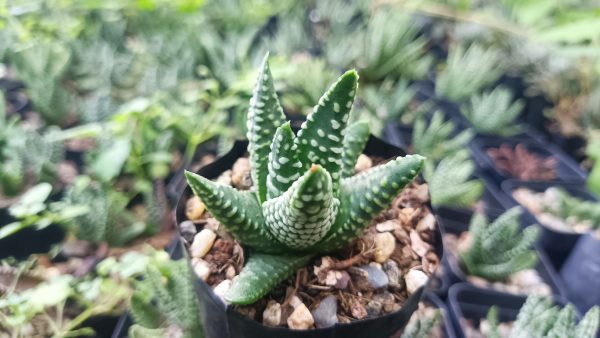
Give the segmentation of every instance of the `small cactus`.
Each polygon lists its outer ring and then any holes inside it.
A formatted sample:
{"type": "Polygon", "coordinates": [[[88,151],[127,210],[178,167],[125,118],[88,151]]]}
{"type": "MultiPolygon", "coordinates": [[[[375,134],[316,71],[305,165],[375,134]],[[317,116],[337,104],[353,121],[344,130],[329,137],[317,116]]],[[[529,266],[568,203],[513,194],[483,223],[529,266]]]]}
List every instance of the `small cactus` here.
{"type": "Polygon", "coordinates": [[[530,226],[521,231],[519,229],[519,218],[522,212],[518,206],[505,212],[493,222],[489,223],[485,215],[477,213],[473,216],[469,229],[473,241],[468,249],[460,253],[460,263],[468,274],[481,277],[491,281],[500,281],[505,280],[511,275],[519,271],[533,267],[537,262],[537,255],[531,247],[538,237],[539,229],[535,226],[530,226]]]}
{"type": "MultiPolygon", "coordinates": [[[[596,306],[589,310],[581,320],[577,324],[574,306],[569,304],[561,309],[559,306],[553,306],[551,299],[539,296],[529,296],[524,304],[521,308],[517,317],[507,338],[525,338],[529,337],[544,338],[551,338],[555,337],[568,338],[595,338],[600,324],[600,307],[596,306]]],[[[498,315],[496,307],[492,307],[489,311],[487,317],[490,329],[486,336],[490,337],[500,337],[498,326],[498,315]]]]}
{"type": "Polygon", "coordinates": [[[252,249],[248,263],[225,296],[226,300],[235,304],[250,304],[264,296],[270,289],[309,262],[314,255],[342,248],[352,242],[380,211],[388,207],[404,186],[417,177],[425,159],[418,155],[401,157],[352,177],[356,160],[368,138],[368,125],[361,123],[348,125],[348,119],[357,88],[358,74],[353,70],[344,73],[321,98],[296,135],[286,121],[278,100],[266,56],[264,60],[250,104],[247,124],[251,170],[254,186],[254,191],[240,191],[186,171],[187,181],[194,192],[205,204],[207,208],[243,246],[252,249]]]}

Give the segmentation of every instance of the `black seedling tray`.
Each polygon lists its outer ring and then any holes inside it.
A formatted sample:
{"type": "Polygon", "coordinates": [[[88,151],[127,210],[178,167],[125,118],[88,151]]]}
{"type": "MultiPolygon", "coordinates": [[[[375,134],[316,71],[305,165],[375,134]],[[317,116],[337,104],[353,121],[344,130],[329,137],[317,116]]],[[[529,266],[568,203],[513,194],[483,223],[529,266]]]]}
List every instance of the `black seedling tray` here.
{"type": "MultiPolygon", "coordinates": [[[[538,242],[539,246],[546,252],[553,266],[559,271],[581,234],[556,231],[547,227],[541,222],[530,212],[524,208],[527,216],[526,223],[538,223],[541,227],[541,233],[538,242]]],[[[501,186],[502,190],[508,198],[504,201],[506,209],[520,204],[512,197],[512,192],[520,187],[526,188],[536,192],[542,192],[551,187],[561,187],[573,196],[587,200],[596,201],[596,198],[586,190],[582,184],[570,183],[563,182],[559,183],[540,182],[536,181],[527,182],[515,180],[505,180],[501,186]]]]}
{"type": "Polygon", "coordinates": [[[492,179],[499,184],[505,180],[513,178],[512,176],[496,167],[494,162],[491,157],[487,154],[487,150],[491,148],[498,148],[501,146],[506,145],[513,149],[520,143],[530,152],[544,158],[554,157],[556,160],[556,167],[557,179],[551,181],[574,182],[585,182],[586,175],[571,158],[568,157],[557,148],[548,144],[542,144],[535,141],[514,140],[510,140],[494,138],[477,138],[472,144],[472,151],[473,157],[478,165],[489,174],[492,179]]]}
{"type": "Polygon", "coordinates": [[[440,310],[442,314],[442,322],[443,328],[442,332],[444,338],[455,338],[456,336],[453,325],[450,312],[446,305],[436,294],[432,293],[428,290],[426,290],[423,297],[423,301],[440,310]]]}

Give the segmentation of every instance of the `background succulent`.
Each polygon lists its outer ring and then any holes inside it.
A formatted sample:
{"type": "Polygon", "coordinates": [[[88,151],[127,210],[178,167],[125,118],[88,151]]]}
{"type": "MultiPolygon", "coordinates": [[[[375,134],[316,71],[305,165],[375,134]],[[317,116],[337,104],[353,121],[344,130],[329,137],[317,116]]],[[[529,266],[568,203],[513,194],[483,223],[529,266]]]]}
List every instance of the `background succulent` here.
{"type": "Polygon", "coordinates": [[[470,129],[466,129],[455,135],[456,126],[454,122],[450,120],[445,121],[443,113],[437,110],[433,115],[428,123],[423,115],[416,119],[413,126],[412,145],[414,152],[427,156],[428,160],[436,162],[467,147],[474,135],[470,129]]]}
{"type": "Polygon", "coordinates": [[[315,254],[340,249],[354,240],[376,215],[389,205],[405,185],[415,178],[422,166],[424,159],[418,155],[400,157],[355,176],[348,177],[369,136],[366,124],[359,123],[348,126],[347,122],[357,88],[358,74],[352,70],[342,75],[321,98],[296,135],[285,118],[274,89],[272,76],[265,56],[250,105],[247,123],[251,169],[254,191],[239,191],[186,171],[188,183],[214,217],[218,220],[244,245],[254,251],[246,265],[225,296],[228,301],[238,304],[247,304],[255,302],[273,287],[311,259],[315,254]]]}
{"type": "Polygon", "coordinates": [[[486,49],[476,44],[473,44],[465,50],[462,46],[455,46],[450,49],[445,67],[438,75],[435,84],[435,88],[436,94],[443,96],[456,101],[461,101],[478,92],[498,79],[502,73],[504,68],[501,60],[501,54],[497,51],[493,49],[486,49]]]}
{"type": "Polygon", "coordinates": [[[472,217],[469,230],[471,240],[468,249],[459,253],[460,262],[467,274],[484,278],[490,281],[503,281],[516,272],[534,267],[537,262],[537,255],[532,247],[538,236],[540,230],[534,226],[529,226],[521,231],[519,219],[522,211],[518,206],[505,212],[491,223],[483,213],[477,213],[472,217]]]}
{"type": "Polygon", "coordinates": [[[471,97],[470,102],[466,107],[461,108],[462,114],[472,125],[478,133],[505,136],[511,136],[517,134],[522,130],[522,126],[515,122],[524,107],[524,102],[520,100],[513,101],[513,96],[509,89],[501,87],[497,87],[491,91],[471,97]]]}
{"type": "Polygon", "coordinates": [[[486,337],[495,338],[503,337],[514,338],[534,337],[547,338],[553,337],[572,338],[595,338],[600,322],[600,307],[596,306],[589,310],[581,320],[577,324],[575,310],[573,306],[569,304],[561,309],[559,306],[553,306],[551,299],[538,296],[529,296],[520,310],[516,320],[513,324],[508,336],[500,334],[498,323],[498,312],[496,307],[492,307],[489,311],[487,317],[490,329],[486,337]]]}

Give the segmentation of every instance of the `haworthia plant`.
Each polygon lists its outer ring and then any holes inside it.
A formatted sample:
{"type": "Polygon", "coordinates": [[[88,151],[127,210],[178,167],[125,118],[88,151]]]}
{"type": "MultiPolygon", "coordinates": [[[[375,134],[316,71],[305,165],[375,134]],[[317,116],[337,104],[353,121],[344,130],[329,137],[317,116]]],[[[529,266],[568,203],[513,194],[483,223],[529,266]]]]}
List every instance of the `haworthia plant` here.
{"type": "Polygon", "coordinates": [[[539,229],[535,226],[530,226],[521,231],[519,219],[522,211],[518,206],[505,212],[493,222],[489,223],[485,215],[478,213],[473,216],[469,229],[472,241],[468,249],[460,253],[460,262],[466,273],[484,278],[490,281],[500,281],[505,280],[516,272],[534,267],[537,262],[537,255],[531,247],[538,237],[539,229]]]}
{"type": "MultiPolygon", "coordinates": [[[[574,306],[569,304],[562,308],[553,304],[551,299],[539,296],[529,296],[520,310],[516,320],[513,324],[510,333],[502,335],[502,337],[513,338],[527,338],[531,337],[542,338],[592,338],[596,337],[600,323],[600,307],[596,306],[589,310],[581,320],[577,324],[574,306]]],[[[492,338],[501,337],[498,325],[498,312],[496,307],[492,307],[489,311],[487,316],[489,329],[486,333],[488,337],[492,338]]]]}
{"type": "Polygon", "coordinates": [[[441,160],[437,165],[429,161],[425,167],[424,175],[429,184],[431,203],[435,206],[468,207],[477,202],[483,193],[484,187],[482,181],[472,177],[475,170],[475,165],[470,156],[468,150],[461,150],[441,160]]]}
{"type": "Polygon", "coordinates": [[[265,57],[254,92],[248,117],[248,144],[254,187],[254,191],[240,191],[186,171],[188,182],[195,194],[200,197],[213,216],[222,223],[243,246],[252,249],[248,262],[225,296],[226,301],[236,304],[250,304],[264,296],[270,289],[306,264],[317,253],[334,251],[351,243],[379,212],[388,207],[404,186],[414,179],[421,170],[424,160],[423,156],[413,155],[398,158],[354,176],[354,166],[368,139],[368,125],[362,121],[348,126],[348,119],[358,85],[358,74],[353,70],[344,73],[321,98],[296,135],[285,121],[273,85],[267,57],[265,57]]]}

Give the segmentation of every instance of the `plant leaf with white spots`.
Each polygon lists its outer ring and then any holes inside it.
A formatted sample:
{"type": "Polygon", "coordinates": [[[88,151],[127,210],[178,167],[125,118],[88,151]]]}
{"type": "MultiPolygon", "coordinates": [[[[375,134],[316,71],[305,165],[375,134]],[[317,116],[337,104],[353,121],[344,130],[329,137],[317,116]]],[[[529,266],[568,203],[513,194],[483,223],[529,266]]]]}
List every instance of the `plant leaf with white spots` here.
{"type": "Polygon", "coordinates": [[[278,197],[286,191],[300,176],[302,168],[302,163],[298,160],[297,151],[297,146],[294,142],[295,137],[289,123],[288,122],[278,128],[274,137],[269,156],[267,187],[267,198],[270,199],[278,197]]]}
{"type": "Polygon", "coordinates": [[[202,201],[206,206],[207,210],[220,222],[242,243],[259,251],[266,252],[284,252],[284,246],[276,241],[272,237],[264,226],[264,219],[261,208],[254,194],[248,191],[238,191],[231,187],[214,182],[196,174],[186,171],[185,175],[189,184],[193,191],[202,201]]]}
{"type": "Polygon", "coordinates": [[[333,250],[338,249],[349,243],[358,236],[363,229],[368,226],[374,217],[390,205],[404,187],[417,176],[424,163],[424,157],[417,155],[408,155],[396,159],[387,163],[370,169],[356,176],[342,180],[340,195],[343,196],[341,209],[337,218],[327,237],[315,247],[321,250],[333,250]]]}
{"type": "Polygon", "coordinates": [[[267,194],[267,188],[268,160],[271,149],[271,143],[273,139],[277,128],[285,122],[285,117],[278,100],[268,62],[268,52],[264,58],[261,69],[254,90],[250,103],[247,120],[247,137],[249,141],[248,150],[250,155],[251,167],[251,173],[259,201],[265,202],[267,194]]]}
{"type": "Polygon", "coordinates": [[[314,165],[301,177],[282,195],[263,204],[263,211],[265,215],[265,224],[271,234],[278,240],[292,249],[301,250],[308,248],[322,239],[327,233],[335,220],[340,201],[333,196],[331,178],[325,169],[318,165],[314,165]]]}
{"type": "Polygon", "coordinates": [[[368,140],[370,132],[368,122],[364,121],[358,121],[348,126],[343,140],[342,177],[349,177],[355,175],[355,166],[358,158],[364,149],[368,140]]]}
{"type": "Polygon", "coordinates": [[[226,294],[224,299],[233,304],[244,305],[251,304],[258,300],[270,291],[273,287],[293,274],[298,269],[308,264],[312,256],[304,254],[300,255],[278,255],[252,254],[239,276],[234,280],[232,285],[226,294]]]}
{"type": "Polygon", "coordinates": [[[312,113],[308,115],[307,120],[303,123],[296,140],[299,149],[299,159],[307,170],[313,164],[319,164],[328,171],[332,178],[334,194],[338,190],[339,182],[341,177],[344,133],[357,88],[358,75],[355,70],[350,70],[342,75],[321,98],[312,113]]]}

